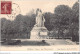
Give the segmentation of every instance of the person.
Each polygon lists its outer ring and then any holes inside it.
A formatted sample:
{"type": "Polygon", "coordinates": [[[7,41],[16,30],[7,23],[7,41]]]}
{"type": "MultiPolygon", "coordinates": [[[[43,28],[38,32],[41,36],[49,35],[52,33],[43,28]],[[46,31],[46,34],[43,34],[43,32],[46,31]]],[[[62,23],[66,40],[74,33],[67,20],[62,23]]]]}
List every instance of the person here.
{"type": "Polygon", "coordinates": [[[39,9],[37,9],[36,14],[37,12],[36,22],[35,26],[40,27],[44,27],[44,24],[45,20],[42,14],[42,11],[39,9]]]}

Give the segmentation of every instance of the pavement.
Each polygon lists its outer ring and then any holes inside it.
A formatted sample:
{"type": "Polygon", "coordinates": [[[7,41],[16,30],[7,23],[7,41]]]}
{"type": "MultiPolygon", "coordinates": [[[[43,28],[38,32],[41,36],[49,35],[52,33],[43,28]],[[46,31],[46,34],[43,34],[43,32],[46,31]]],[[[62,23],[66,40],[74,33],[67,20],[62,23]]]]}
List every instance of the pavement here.
{"type": "Polygon", "coordinates": [[[45,42],[47,43],[42,43],[42,40],[31,40],[27,39],[29,40],[26,39],[24,40],[20,40],[23,42],[20,44],[25,45],[23,44],[28,45],[52,45],[50,46],[55,45],[78,45],[76,43],[71,41],[72,40],[66,39],[46,39],[45,42]]]}
{"type": "MultiPolygon", "coordinates": [[[[17,40],[21,40],[21,43],[16,45],[19,46],[48,46],[61,45],[78,45],[74,42],[73,42],[69,39],[45,39],[45,42],[41,42],[43,41],[39,39],[31,40],[33,39],[15,39],[17,40]]],[[[3,44],[1,45],[7,46],[9,44],[3,44]]],[[[16,46],[15,44],[14,46],[16,46]]],[[[12,46],[13,46],[13,45],[12,44],[12,46]]]]}

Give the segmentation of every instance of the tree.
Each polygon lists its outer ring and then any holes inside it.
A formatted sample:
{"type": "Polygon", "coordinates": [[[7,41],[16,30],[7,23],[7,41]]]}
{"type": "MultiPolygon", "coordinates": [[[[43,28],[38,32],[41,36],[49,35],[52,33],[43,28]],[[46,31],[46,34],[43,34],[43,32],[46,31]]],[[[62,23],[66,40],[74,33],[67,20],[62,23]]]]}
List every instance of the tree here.
{"type": "Polygon", "coordinates": [[[6,40],[11,40],[11,37],[13,36],[9,35],[13,33],[12,30],[12,22],[10,20],[6,20],[3,25],[3,28],[2,29],[3,33],[1,33],[5,35],[2,37],[8,39],[6,40]]]}
{"type": "Polygon", "coordinates": [[[45,19],[45,25],[44,23],[45,26],[49,31],[52,30],[52,27],[50,23],[50,19],[54,18],[53,17],[53,14],[49,12],[47,12],[43,14],[45,19]]]}
{"type": "Polygon", "coordinates": [[[79,3],[77,1],[73,6],[72,8],[73,12],[73,18],[69,19],[72,21],[70,25],[71,25],[71,30],[72,34],[71,32],[72,40],[72,41],[76,41],[79,42],[79,3]]]}
{"type": "Polygon", "coordinates": [[[63,37],[64,35],[63,36],[63,31],[66,29],[68,29],[69,23],[69,18],[71,18],[72,11],[70,7],[66,5],[59,5],[55,8],[54,13],[56,15],[54,15],[57,19],[55,23],[57,25],[58,31],[58,39],[60,35],[61,36],[63,37]]]}
{"type": "MultiPolygon", "coordinates": [[[[73,5],[72,9],[74,14],[72,15],[74,15],[73,20],[74,22],[79,23],[79,3],[77,2],[73,5]]],[[[79,25],[78,23],[77,25],[79,25]]]]}
{"type": "Polygon", "coordinates": [[[1,18],[1,33],[3,33],[3,28],[4,22],[8,19],[5,18],[1,18]]]}
{"type": "Polygon", "coordinates": [[[1,26],[3,26],[4,22],[8,19],[4,18],[1,18],[1,26]]]}
{"type": "Polygon", "coordinates": [[[71,8],[69,6],[65,5],[59,5],[55,8],[54,13],[57,14],[65,14],[69,12],[70,9],[71,11],[71,8]]]}

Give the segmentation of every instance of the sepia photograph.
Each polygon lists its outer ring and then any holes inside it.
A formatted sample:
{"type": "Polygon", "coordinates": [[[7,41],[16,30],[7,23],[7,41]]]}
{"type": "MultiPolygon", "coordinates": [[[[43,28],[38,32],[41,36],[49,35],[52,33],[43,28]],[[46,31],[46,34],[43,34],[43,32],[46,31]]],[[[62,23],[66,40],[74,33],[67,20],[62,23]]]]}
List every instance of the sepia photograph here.
{"type": "Polygon", "coordinates": [[[22,51],[27,50],[33,50],[31,51],[35,50],[72,50],[74,51],[79,50],[79,21],[79,1],[77,0],[33,0],[35,1],[31,0],[1,0],[0,3],[1,10],[0,15],[0,22],[1,28],[0,28],[1,30],[0,35],[1,33],[0,38],[1,36],[0,44],[1,50],[5,51],[12,50],[24,50],[22,51]],[[36,49],[35,48],[36,46],[36,49]],[[58,48],[60,49],[57,49],[58,48]]]}

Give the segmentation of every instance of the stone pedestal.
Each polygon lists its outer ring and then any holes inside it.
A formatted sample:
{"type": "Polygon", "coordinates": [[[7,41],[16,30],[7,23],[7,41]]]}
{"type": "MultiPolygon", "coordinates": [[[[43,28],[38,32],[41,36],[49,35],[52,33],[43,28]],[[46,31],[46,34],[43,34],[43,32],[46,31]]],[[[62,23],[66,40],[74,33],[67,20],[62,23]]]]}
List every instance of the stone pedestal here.
{"type": "Polygon", "coordinates": [[[33,27],[33,30],[32,28],[30,39],[42,39],[42,40],[47,38],[48,36],[48,30],[44,27],[33,27]]]}

